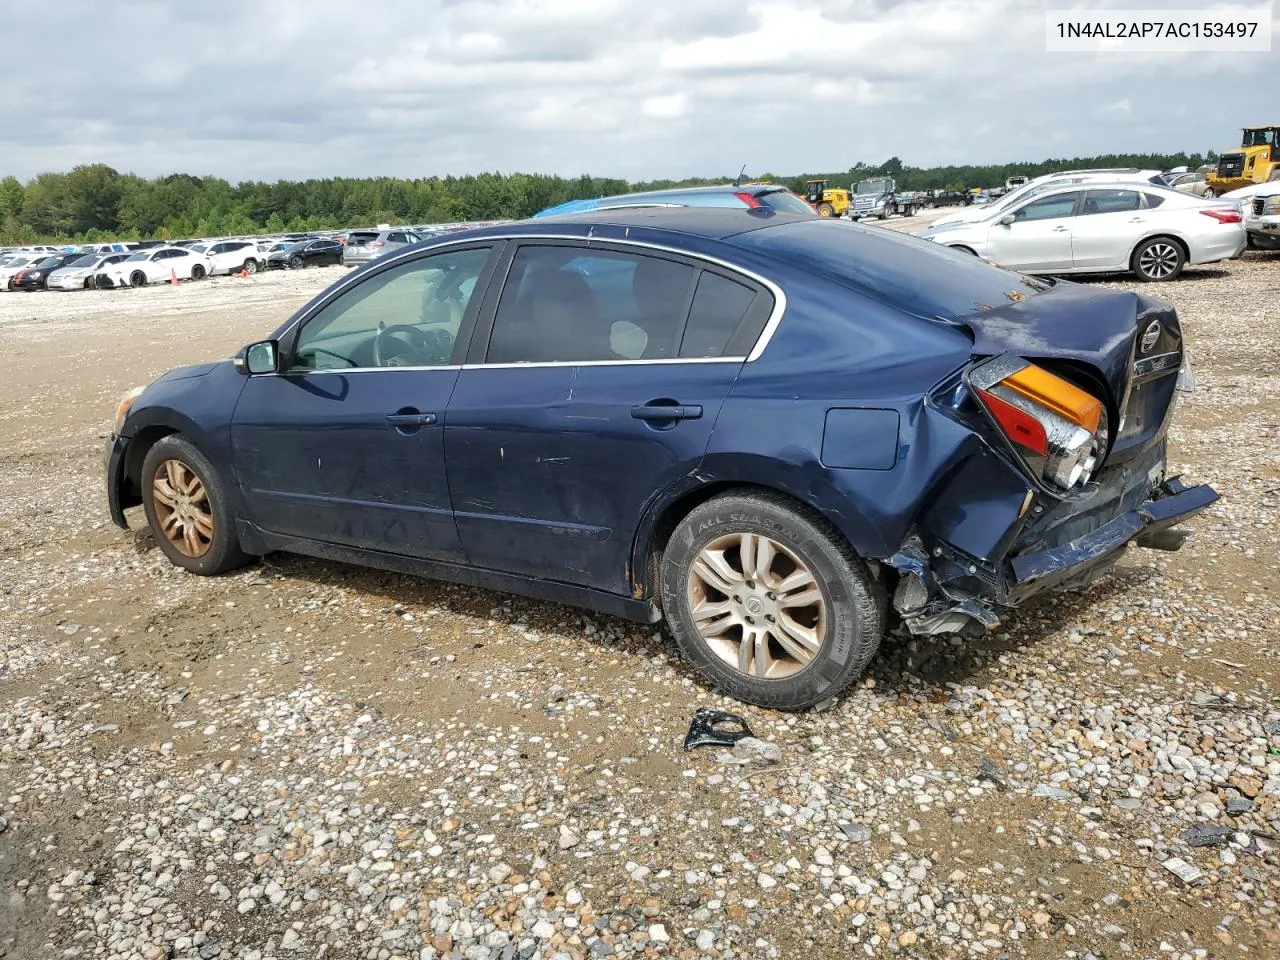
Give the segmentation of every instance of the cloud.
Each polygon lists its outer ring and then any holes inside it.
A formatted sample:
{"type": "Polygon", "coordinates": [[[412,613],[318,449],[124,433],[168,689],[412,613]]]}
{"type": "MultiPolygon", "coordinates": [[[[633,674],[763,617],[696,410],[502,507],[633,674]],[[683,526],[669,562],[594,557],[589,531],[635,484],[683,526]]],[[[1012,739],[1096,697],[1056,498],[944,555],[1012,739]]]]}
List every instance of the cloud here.
{"type": "Polygon", "coordinates": [[[63,0],[56,30],[33,31],[7,46],[0,73],[11,115],[0,132],[0,172],[27,176],[96,160],[149,176],[183,170],[240,180],[342,175],[431,176],[497,169],[646,178],[734,174],[745,161],[749,173],[834,170],[895,155],[916,165],[1029,160],[1057,154],[1223,149],[1235,142],[1239,127],[1272,117],[1276,54],[1119,55],[1045,53],[1043,6],[1017,0],[454,0],[353,4],[348,0],[217,0],[215,18],[207,4],[173,4],[163,0],[63,0]]]}

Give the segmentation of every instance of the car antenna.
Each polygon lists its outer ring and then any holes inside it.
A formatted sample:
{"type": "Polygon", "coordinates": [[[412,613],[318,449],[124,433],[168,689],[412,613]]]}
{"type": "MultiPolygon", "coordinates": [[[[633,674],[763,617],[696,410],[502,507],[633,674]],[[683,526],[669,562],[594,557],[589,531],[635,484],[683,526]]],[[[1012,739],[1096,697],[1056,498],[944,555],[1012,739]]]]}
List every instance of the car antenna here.
{"type": "Polygon", "coordinates": [[[745,162],[741,169],[739,174],[733,183],[733,186],[736,187],[740,186],[743,178],[745,175],[746,166],[745,162]]]}

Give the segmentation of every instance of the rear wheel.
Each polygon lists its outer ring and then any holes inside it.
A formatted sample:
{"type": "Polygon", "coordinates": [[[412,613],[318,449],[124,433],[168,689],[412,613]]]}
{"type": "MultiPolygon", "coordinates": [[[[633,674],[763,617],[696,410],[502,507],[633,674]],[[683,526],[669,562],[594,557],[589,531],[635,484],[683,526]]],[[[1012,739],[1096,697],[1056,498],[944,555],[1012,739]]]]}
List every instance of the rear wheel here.
{"type": "Polygon", "coordinates": [[[295,255],[289,259],[289,267],[292,269],[301,269],[304,265],[303,257],[295,255]]]}
{"type": "Polygon", "coordinates": [[[245,261],[245,262],[242,266],[242,272],[252,275],[258,271],[258,262],[252,258],[245,261]]]}
{"type": "Polygon", "coordinates": [[[192,444],[180,435],[171,435],[160,440],[149,450],[143,462],[141,480],[144,511],[158,546],[172,563],[191,572],[203,575],[219,574],[244,564],[251,558],[240,550],[228,488],[210,461],[192,444]]]}
{"type": "Polygon", "coordinates": [[[147,285],[148,280],[144,271],[136,270],[130,275],[130,285],[136,287],[141,287],[147,285]]]}
{"type": "Polygon", "coordinates": [[[1205,192],[1201,195],[1205,198],[1212,199],[1218,196],[1217,192],[1211,186],[1204,191],[1205,192]]]}
{"type": "Polygon", "coordinates": [[[802,710],[836,694],[864,670],[879,645],[884,629],[884,592],[833,528],[796,508],[787,498],[772,494],[742,493],[718,497],[693,510],[671,535],[662,559],[661,592],[663,612],[682,653],[722,691],[747,702],[779,710],[802,710]]]}
{"type": "Polygon", "coordinates": [[[1131,258],[1131,268],[1139,280],[1146,282],[1156,282],[1172,280],[1181,273],[1186,261],[1186,255],[1180,244],[1169,238],[1157,237],[1145,241],[1136,248],[1131,258]]]}
{"type": "Polygon", "coordinates": [[[817,212],[819,216],[829,218],[835,216],[834,208],[832,204],[824,202],[817,207],[817,212]]]}

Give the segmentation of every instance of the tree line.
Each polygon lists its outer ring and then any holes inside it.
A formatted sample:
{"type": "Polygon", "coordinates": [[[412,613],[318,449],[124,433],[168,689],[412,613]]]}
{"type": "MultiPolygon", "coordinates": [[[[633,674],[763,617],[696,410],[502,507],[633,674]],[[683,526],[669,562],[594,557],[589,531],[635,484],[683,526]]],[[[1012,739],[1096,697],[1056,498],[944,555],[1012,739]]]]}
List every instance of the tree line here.
{"type": "MultiPolygon", "coordinates": [[[[403,224],[495,219],[519,219],[563,201],[637,191],[730,182],[734,176],[636,182],[585,175],[575,178],[523,173],[413,178],[336,178],[232,184],[223,178],[176,174],[148,179],[101,164],[85,164],[64,173],[43,173],[24,183],[13,176],[0,178],[0,244],[158,239],[335,229],[380,223],[403,224]]],[[[1062,169],[1096,167],[1195,167],[1215,157],[1183,154],[1142,154],[1050,159],[1036,162],[922,168],[907,166],[896,156],[876,166],[859,162],[844,172],[788,176],[761,175],[749,178],[784,183],[802,195],[806,179],[822,177],[841,187],[872,176],[894,176],[902,190],[955,189],[998,186],[1014,174],[1033,176],[1062,169]]]]}

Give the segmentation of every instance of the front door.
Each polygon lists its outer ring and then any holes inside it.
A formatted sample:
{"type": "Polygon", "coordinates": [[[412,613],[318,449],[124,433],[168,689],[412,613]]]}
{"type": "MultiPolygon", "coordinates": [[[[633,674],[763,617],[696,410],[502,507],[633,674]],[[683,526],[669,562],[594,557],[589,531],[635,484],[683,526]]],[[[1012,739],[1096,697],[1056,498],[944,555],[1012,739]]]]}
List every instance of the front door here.
{"type": "Polygon", "coordinates": [[[1072,268],[1072,227],[1075,221],[1073,215],[1080,192],[1072,191],[1033,200],[1012,211],[1013,223],[1006,224],[996,221],[990,227],[987,246],[987,257],[997,263],[1018,270],[1033,273],[1048,273],[1072,268]]]}
{"type": "Polygon", "coordinates": [[[462,348],[474,315],[473,294],[495,254],[489,245],[425,255],[372,273],[304,317],[292,343],[282,343],[282,373],[251,377],[237,404],[232,427],[233,463],[252,521],[268,533],[425,558],[456,560],[462,556],[451,508],[444,459],[443,418],[458,376],[454,353],[462,348]]]}
{"type": "Polygon", "coordinates": [[[744,278],[621,245],[609,248],[564,244],[529,244],[515,253],[488,334],[484,318],[477,329],[478,363],[463,368],[446,416],[445,443],[455,515],[464,550],[473,565],[626,594],[632,539],[646,506],[667,486],[695,469],[704,453],[720,407],[772,308],[771,294],[744,278]]]}

